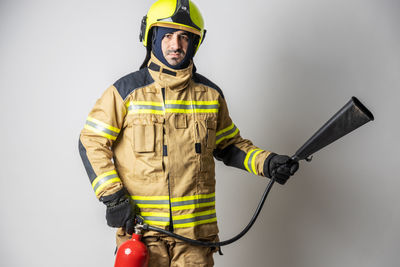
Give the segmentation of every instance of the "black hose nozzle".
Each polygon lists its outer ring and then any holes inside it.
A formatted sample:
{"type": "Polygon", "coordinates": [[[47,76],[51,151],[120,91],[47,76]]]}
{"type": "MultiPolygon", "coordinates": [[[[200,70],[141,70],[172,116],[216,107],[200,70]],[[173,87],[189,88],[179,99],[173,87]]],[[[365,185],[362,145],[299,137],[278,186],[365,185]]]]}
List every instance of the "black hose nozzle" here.
{"type": "Polygon", "coordinates": [[[358,128],[368,122],[374,120],[374,116],[356,97],[352,97],[350,101],[344,106],[331,118],[305,143],[300,147],[292,158],[294,160],[299,161],[304,159],[311,162],[311,155],[340,138],[358,128]]]}

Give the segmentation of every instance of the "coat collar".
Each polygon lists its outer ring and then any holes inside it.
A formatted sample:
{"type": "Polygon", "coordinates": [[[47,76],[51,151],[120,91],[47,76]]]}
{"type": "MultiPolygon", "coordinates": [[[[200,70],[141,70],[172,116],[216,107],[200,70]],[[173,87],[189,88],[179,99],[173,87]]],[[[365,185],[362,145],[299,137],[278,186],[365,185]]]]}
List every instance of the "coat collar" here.
{"type": "Polygon", "coordinates": [[[162,88],[168,88],[172,90],[177,90],[177,91],[185,89],[189,84],[192,76],[193,70],[193,61],[186,69],[176,70],[168,67],[156,58],[152,52],[148,65],[149,72],[152,77],[156,83],[162,88]]]}

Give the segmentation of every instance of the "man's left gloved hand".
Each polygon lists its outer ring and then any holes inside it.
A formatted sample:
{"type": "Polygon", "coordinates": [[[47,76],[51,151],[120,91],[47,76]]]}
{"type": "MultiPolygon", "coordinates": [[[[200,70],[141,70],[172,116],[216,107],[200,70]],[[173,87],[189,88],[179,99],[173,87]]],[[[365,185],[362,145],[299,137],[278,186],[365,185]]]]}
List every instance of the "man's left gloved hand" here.
{"type": "Polygon", "coordinates": [[[135,215],[133,207],[125,189],[121,189],[121,190],[111,195],[100,197],[100,201],[101,201],[107,206],[106,212],[106,216],[107,224],[112,227],[121,227],[125,228],[125,229],[128,234],[132,234],[134,230],[135,220],[135,215]]]}
{"type": "Polygon", "coordinates": [[[285,184],[288,179],[297,171],[299,167],[299,163],[296,161],[292,160],[289,156],[285,155],[280,155],[273,153],[266,159],[265,167],[267,167],[266,174],[267,178],[268,177],[274,178],[279,184],[285,184]]]}

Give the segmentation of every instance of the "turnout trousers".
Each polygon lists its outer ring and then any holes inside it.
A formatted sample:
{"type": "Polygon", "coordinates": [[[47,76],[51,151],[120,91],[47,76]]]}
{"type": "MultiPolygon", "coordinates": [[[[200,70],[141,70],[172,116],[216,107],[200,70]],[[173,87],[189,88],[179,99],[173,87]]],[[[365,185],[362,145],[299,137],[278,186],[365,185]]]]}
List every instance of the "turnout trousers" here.
{"type": "MultiPolygon", "coordinates": [[[[168,236],[162,235],[157,235],[153,236],[146,236],[141,239],[146,244],[149,254],[149,263],[148,267],[210,267],[214,266],[213,254],[218,250],[215,248],[205,247],[192,245],[168,236]]],[[[126,234],[121,232],[117,234],[117,242],[118,246],[127,240],[131,238],[131,236],[126,234]]],[[[216,236],[208,240],[203,241],[214,241],[218,240],[216,236]]]]}

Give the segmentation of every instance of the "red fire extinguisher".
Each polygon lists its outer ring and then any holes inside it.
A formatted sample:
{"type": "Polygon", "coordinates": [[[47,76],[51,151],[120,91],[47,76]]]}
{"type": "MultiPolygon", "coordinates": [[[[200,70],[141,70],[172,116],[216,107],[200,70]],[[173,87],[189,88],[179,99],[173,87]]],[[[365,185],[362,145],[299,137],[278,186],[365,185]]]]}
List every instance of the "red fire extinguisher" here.
{"type": "Polygon", "coordinates": [[[116,255],[114,267],[147,267],[148,263],[149,257],[148,251],[146,246],[141,240],[142,235],[140,234],[134,233],[131,239],[123,243],[119,248],[116,255]]]}

